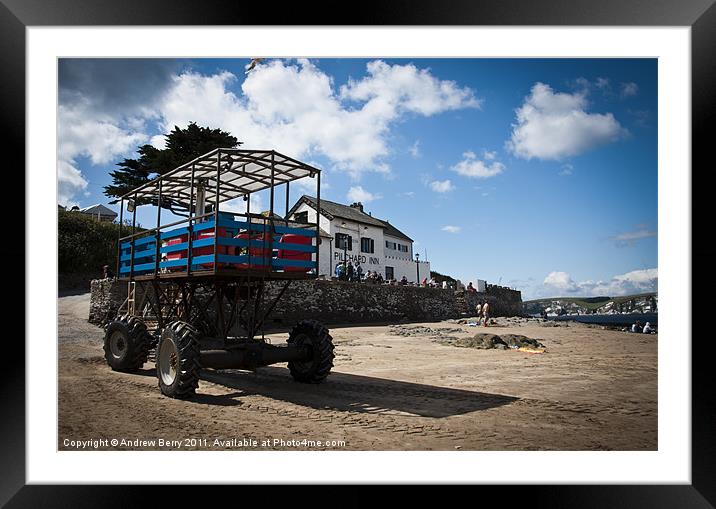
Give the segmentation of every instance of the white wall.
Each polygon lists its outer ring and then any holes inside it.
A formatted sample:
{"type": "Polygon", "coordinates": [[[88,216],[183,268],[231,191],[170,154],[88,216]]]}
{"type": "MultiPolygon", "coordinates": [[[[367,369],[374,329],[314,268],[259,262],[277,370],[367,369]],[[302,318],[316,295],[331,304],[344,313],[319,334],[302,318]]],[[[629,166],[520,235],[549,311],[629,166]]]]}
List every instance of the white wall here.
{"type": "Polygon", "coordinates": [[[332,234],[331,252],[330,257],[333,269],[330,274],[334,274],[336,264],[343,262],[344,254],[344,250],[336,248],[335,241],[335,233],[343,233],[352,236],[352,250],[346,250],[346,254],[348,261],[353,262],[358,259],[364,273],[368,271],[376,271],[385,276],[382,246],[384,245],[383,229],[375,226],[361,224],[338,218],[331,220],[330,230],[332,234]],[[363,253],[360,249],[360,238],[371,238],[374,242],[374,253],[363,253]],[[345,222],[346,227],[340,226],[345,222]]]}
{"type": "MultiPolygon", "coordinates": [[[[302,202],[296,210],[294,214],[305,211],[308,211],[308,222],[311,224],[315,224],[316,220],[316,210],[304,202],[302,202]]],[[[332,234],[330,227],[330,221],[325,217],[321,215],[319,227],[325,231],[330,234],[332,234]]],[[[293,215],[288,219],[293,220],[293,215]]]]}
{"type": "Polygon", "coordinates": [[[416,263],[414,260],[396,259],[386,259],[386,265],[394,267],[394,276],[396,280],[400,280],[404,274],[409,282],[416,282],[416,278],[419,270],[419,277],[418,282],[422,281],[426,277],[430,279],[430,262],[419,261],[416,268],[416,263]]]}

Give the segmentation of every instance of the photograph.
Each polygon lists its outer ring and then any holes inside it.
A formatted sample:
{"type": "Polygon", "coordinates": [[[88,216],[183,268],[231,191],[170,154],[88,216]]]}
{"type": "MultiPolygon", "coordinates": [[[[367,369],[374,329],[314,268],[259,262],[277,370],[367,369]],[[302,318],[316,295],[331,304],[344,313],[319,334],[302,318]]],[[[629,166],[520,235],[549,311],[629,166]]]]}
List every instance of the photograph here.
{"type": "Polygon", "coordinates": [[[653,57],[528,58],[276,56],[247,55],[232,57],[141,58],[58,57],[56,77],[57,325],[57,451],[72,451],[476,451],[659,451],[659,269],[660,59],[653,57]]]}

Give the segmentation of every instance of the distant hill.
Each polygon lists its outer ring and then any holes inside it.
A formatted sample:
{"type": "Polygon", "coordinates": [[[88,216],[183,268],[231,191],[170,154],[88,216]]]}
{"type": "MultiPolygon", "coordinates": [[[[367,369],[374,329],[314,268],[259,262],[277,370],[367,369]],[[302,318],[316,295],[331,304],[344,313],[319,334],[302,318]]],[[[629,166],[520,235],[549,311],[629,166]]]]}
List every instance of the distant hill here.
{"type": "Polygon", "coordinates": [[[525,313],[534,315],[541,314],[545,312],[549,315],[599,314],[616,314],[658,312],[658,292],[645,293],[625,296],[610,297],[606,296],[594,297],[560,297],[531,300],[523,302],[523,308],[525,313]]]}

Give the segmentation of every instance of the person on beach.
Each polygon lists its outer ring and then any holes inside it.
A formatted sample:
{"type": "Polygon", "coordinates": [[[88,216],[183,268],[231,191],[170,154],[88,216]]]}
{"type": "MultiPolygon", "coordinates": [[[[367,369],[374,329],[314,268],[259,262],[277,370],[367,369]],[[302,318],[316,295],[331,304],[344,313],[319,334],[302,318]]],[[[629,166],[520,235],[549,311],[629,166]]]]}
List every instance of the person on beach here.
{"type": "Polygon", "coordinates": [[[482,307],[482,313],[484,321],[484,326],[486,327],[488,326],[489,318],[489,302],[485,301],[482,307]]]}
{"type": "Polygon", "coordinates": [[[483,300],[479,301],[475,307],[475,309],[477,317],[477,324],[479,325],[481,321],[482,317],[482,312],[483,300]]]}
{"type": "Polygon", "coordinates": [[[643,329],[643,333],[648,334],[652,333],[653,332],[653,328],[651,327],[650,322],[646,322],[646,323],[643,329]]]}
{"type": "Polygon", "coordinates": [[[631,332],[636,333],[641,333],[643,329],[642,328],[641,322],[638,320],[633,324],[631,330],[631,332]]]}

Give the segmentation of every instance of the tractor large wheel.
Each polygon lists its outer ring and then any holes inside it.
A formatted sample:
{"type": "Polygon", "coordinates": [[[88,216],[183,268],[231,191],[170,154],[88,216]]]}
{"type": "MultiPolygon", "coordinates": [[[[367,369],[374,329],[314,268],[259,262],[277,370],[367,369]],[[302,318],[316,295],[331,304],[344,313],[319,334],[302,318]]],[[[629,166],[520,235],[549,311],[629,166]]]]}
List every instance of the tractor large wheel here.
{"type": "Polygon", "coordinates": [[[199,359],[200,355],[199,342],[200,333],[191,325],[182,321],[176,321],[171,323],[162,331],[157,348],[156,359],[156,369],[160,390],[164,395],[175,398],[188,398],[194,395],[198,385],[200,366],[199,359]]]}
{"type": "Polygon", "coordinates": [[[292,361],[287,364],[292,376],[296,381],[304,383],[319,383],[325,380],[333,366],[334,350],[332,339],[327,328],[317,321],[313,320],[302,320],[292,330],[287,341],[290,344],[298,346],[308,346],[310,350],[310,359],[303,361],[292,361]]]}
{"type": "Polygon", "coordinates": [[[152,339],[143,321],[136,316],[124,315],[109,323],[105,328],[104,350],[107,363],[115,371],[131,372],[140,369],[147,360],[150,344],[152,339]]]}

